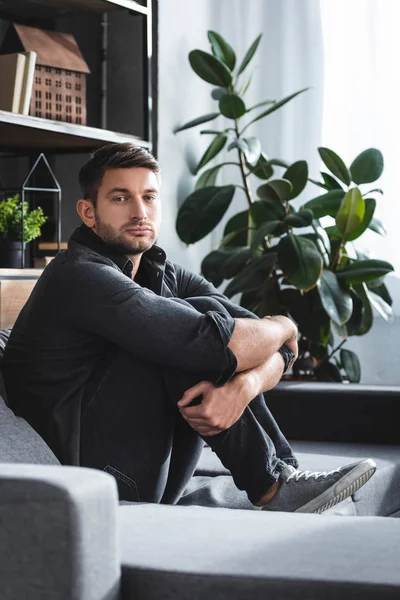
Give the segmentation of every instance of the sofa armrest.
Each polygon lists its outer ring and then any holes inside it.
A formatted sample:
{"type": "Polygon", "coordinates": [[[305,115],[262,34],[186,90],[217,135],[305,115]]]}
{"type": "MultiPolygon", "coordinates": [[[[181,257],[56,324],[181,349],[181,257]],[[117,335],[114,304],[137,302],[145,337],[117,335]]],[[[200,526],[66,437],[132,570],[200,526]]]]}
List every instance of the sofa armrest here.
{"type": "Polygon", "coordinates": [[[119,597],[120,581],[120,564],[117,540],[117,515],[118,499],[115,481],[110,475],[87,468],[17,464],[0,464],[0,575],[2,600],[14,600],[18,598],[26,600],[55,600],[115,600],[119,597]]]}
{"type": "Polygon", "coordinates": [[[281,382],[278,386],[265,395],[267,404],[285,435],[292,440],[327,441],[389,444],[399,444],[400,402],[400,387],[317,382],[308,383],[298,382],[281,382]]]}

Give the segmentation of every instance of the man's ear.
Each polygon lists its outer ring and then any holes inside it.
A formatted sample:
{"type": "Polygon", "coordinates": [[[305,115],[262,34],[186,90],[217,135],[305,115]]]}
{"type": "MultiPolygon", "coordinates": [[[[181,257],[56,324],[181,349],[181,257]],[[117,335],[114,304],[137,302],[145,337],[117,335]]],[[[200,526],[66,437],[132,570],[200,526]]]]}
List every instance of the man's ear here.
{"type": "Polygon", "coordinates": [[[76,208],[78,213],[84,224],[90,228],[95,228],[95,212],[93,204],[91,200],[85,199],[80,199],[77,203],[76,208]]]}

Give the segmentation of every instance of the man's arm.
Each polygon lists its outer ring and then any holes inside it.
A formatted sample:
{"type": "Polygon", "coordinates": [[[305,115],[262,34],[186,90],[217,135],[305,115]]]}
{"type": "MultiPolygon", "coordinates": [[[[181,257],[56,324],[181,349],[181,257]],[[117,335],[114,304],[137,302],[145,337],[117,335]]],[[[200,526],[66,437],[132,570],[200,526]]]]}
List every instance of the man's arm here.
{"type": "Polygon", "coordinates": [[[261,365],[250,370],[239,374],[221,388],[216,388],[211,382],[203,381],[186,391],[178,406],[183,417],[200,435],[211,436],[229,428],[239,419],[245,408],[257,395],[274,387],[280,380],[284,365],[284,361],[281,355],[277,352],[261,365]],[[202,395],[202,402],[196,406],[189,406],[192,401],[202,395]]]}

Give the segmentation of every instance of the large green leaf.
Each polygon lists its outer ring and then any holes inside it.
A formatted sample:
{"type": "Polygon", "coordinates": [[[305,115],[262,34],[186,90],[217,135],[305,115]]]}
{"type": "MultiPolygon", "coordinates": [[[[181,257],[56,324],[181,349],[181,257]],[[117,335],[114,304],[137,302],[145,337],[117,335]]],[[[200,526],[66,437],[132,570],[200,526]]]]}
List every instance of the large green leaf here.
{"type": "Polygon", "coordinates": [[[235,53],[233,49],[220,34],[214,31],[208,30],[208,38],[211,44],[212,48],[213,54],[219,59],[232,71],[235,67],[236,59],[235,53]]]}
{"type": "Polygon", "coordinates": [[[326,166],[331,172],[334,175],[341,181],[347,185],[350,185],[351,181],[351,176],[349,171],[341,158],[333,151],[329,149],[324,147],[318,148],[320,156],[322,160],[326,166]]]}
{"type": "Polygon", "coordinates": [[[305,291],[309,290],[315,286],[321,274],[323,266],[322,258],[316,246],[312,241],[302,237],[289,234],[280,240],[278,247],[278,262],[287,280],[298,288],[305,291]]]}
{"type": "Polygon", "coordinates": [[[256,201],[252,203],[250,208],[251,216],[257,228],[265,222],[274,221],[279,221],[285,216],[285,212],[283,206],[278,202],[272,202],[256,201]]]}
{"type": "Polygon", "coordinates": [[[229,206],[233,197],[235,189],[234,185],[228,185],[221,187],[208,187],[197,190],[187,197],[180,209],[178,214],[176,226],[177,232],[181,240],[187,244],[191,244],[196,242],[203,238],[215,228],[222,218],[229,206]]]}
{"type": "Polygon", "coordinates": [[[274,172],[273,168],[269,162],[268,157],[262,152],[254,169],[251,165],[248,165],[253,175],[254,175],[260,179],[265,180],[270,179],[274,172]]]}
{"type": "Polygon", "coordinates": [[[336,217],[336,226],[342,234],[344,240],[347,241],[360,226],[363,221],[365,214],[365,203],[361,193],[358,187],[354,187],[348,191],[343,199],[336,217]]]}
{"type": "Polygon", "coordinates": [[[374,259],[370,259],[368,260],[360,260],[353,263],[349,266],[342,270],[337,272],[338,279],[353,284],[361,283],[379,278],[393,271],[393,266],[389,263],[385,261],[374,259]]]}
{"type": "Polygon", "coordinates": [[[321,175],[324,181],[325,186],[330,190],[339,189],[343,189],[341,185],[333,176],[328,173],[321,171],[321,175]]]}
{"type": "Polygon", "coordinates": [[[351,241],[356,239],[360,237],[370,225],[376,207],[376,203],[375,199],[371,198],[364,198],[365,208],[365,212],[364,217],[362,221],[359,226],[355,228],[351,234],[346,236],[346,241],[351,241]]]}
{"type": "Polygon", "coordinates": [[[251,247],[253,253],[257,251],[260,246],[262,246],[266,236],[272,234],[276,230],[279,225],[281,225],[281,221],[277,220],[272,220],[274,221],[263,222],[253,234],[252,236],[251,247]]]}
{"type": "Polygon", "coordinates": [[[247,292],[257,289],[266,282],[276,262],[276,253],[269,253],[251,260],[232,280],[228,285],[224,292],[227,297],[230,298],[238,293],[247,292]]]}
{"type": "Polygon", "coordinates": [[[373,289],[369,289],[371,290],[367,290],[367,295],[372,305],[384,320],[390,323],[394,322],[394,314],[392,309],[390,305],[379,295],[374,293],[373,289]]]}
{"type": "Polygon", "coordinates": [[[247,239],[249,216],[249,211],[245,210],[237,214],[230,218],[225,227],[223,237],[224,235],[224,240],[222,245],[237,246],[245,246],[247,243],[247,239]]]}
{"type": "Polygon", "coordinates": [[[198,179],[195,186],[195,189],[198,189],[210,186],[214,186],[218,175],[219,171],[226,163],[222,163],[215,166],[203,172],[198,179]]]}
{"type": "Polygon", "coordinates": [[[217,112],[213,112],[202,116],[188,122],[182,126],[179,127],[174,130],[174,133],[187,129],[212,120],[221,115],[217,112]]]}
{"type": "Polygon", "coordinates": [[[384,166],[384,160],[382,154],[378,149],[371,148],[364,151],[356,157],[350,167],[350,169],[353,181],[358,184],[369,183],[376,181],[382,174],[384,166]]]}
{"type": "Polygon", "coordinates": [[[220,87],[228,87],[232,82],[232,76],[230,71],[222,61],[213,55],[201,50],[194,50],[189,53],[189,61],[192,68],[198,76],[207,82],[220,87]]]}
{"type": "Polygon", "coordinates": [[[355,335],[360,336],[366,334],[371,329],[373,322],[373,314],[371,304],[367,295],[367,291],[366,284],[355,284],[350,291],[353,302],[353,310],[351,318],[346,324],[348,335],[351,336],[355,335]]]}
{"type": "Polygon", "coordinates": [[[359,383],[361,378],[361,367],[360,362],[356,354],[352,351],[346,349],[342,349],[340,353],[340,360],[347,375],[350,382],[353,383],[359,383]]]}
{"type": "Polygon", "coordinates": [[[317,286],[322,304],[327,313],[332,320],[339,325],[345,324],[351,318],[353,307],[353,303],[350,293],[341,287],[334,273],[326,269],[324,269],[318,282],[317,286]]]}
{"type": "Polygon", "coordinates": [[[262,291],[259,308],[257,314],[260,318],[269,315],[274,315],[283,314],[284,310],[284,306],[282,305],[281,292],[278,280],[274,277],[270,277],[262,287],[262,291]]]}
{"type": "Polygon", "coordinates": [[[308,166],[306,161],[301,160],[292,164],[286,171],[283,175],[283,179],[288,180],[292,183],[292,191],[289,198],[290,199],[296,198],[304,189],[307,183],[308,177],[308,166]]]}
{"type": "Polygon", "coordinates": [[[294,98],[298,95],[308,90],[310,88],[305,88],[298,91],[273,104],[270,108],[263,112],[258,115],[246,125],[242,132],[248,127],[252,124],[270,114],[277,110],[294,98]]]}
{"type": "Polygon", "coordinates": [[[263,34],[260,34],[251,45],[241,63],[238,70],[238,75],[240,75],[245,69],[252,59],[257,49],[261,39],[262,35],[263,34]]]}
{"type": "Polygon", "coordinates": [[[307,209],[313,210],[314,218],[318,219],[330,215],[328,216],[336,217],[337,212],[339,209],[344,196],[345,192],[341,190],[332,190],[313,199],[304,204],[302,208],[307,209]]]}
{"type": "Polygon", "coordinates": [[[367,283],[367,287],[376,294],[380,296],[390,307],[392,306],[393,302],[392,298],[385,283],[380,283],[378,279],[379,284],[373,281],[371,281],[367,283]]]}
{"type": "Polygon", "coordinates": [[[258,187],[257,191],[257,195],[263,200],[274,201],[278,200],[281,202],[285,202],[290,198],[292,191],[292,184],[289,180],[283,179],[275,179],[268,182],[258,187]]]}
{"type": "Polygon", "coordinates": [[[330,319],[321,304],[318,292],[314,289],[307,293],[303,293],[296,289],[285,288],[281,290],[280,297],[286,308],[286,312],[289,312],[298,325],[299,332],[310,341],[322,346],[326,346],[330,337],[330,319]]]}
{"type": "Polygon", "coordinates": [[[258,163],[260,158],[261,152],[261,143],[258,137],[250,136],[252,137],[243,138],[243,141],[245,141],[248,147],[248,151],[246,155],[246,161],[250,167],[255,167],[258,163]]]}
{"type": "Polygon", "coordinates": [[[207,279],[213,283],[226,279],[230,279],[236,275],[250,257],[250,249],[245,247],[230,247],[228,248],[223,248],[213,251],[205,257],[202,263],[201,268],[203,274],[207,279]]]}
{"type": "Polygon", "coordinates": [[[245,104],[242,99],[237,95],[232,93],[228,93],[221,97],[219,104],[219,109],[222,115],[226,117],[231,119],[235,119],[239,118],[245,114],[246,110],[245,104]]]}
{"type": "Polygon", "coordinates": [[[259,139],[255,137],[250,137],[248,138],[241,138],[235,139],[229,144],[228,149],[229,150],[236,148],[240,150],[245,156],[246,162],[250,169],[258,163],[260,157],[261,149],[261,143],[259,139]]]}
{"type": "Polygon", "coordinates": [[[224,147],[227,141],[227,136],[224,134],[220,135],[217,135],[214,139],[210,144],[203,155],[196,169],[196,174],[221,151],[224,147]]]}
{"type": "Polygon", "coordinates": [[[342,383],[343,379],[339,369],[338,369],[337,365],[332,362],[328,361],[323,361],[314,369],[314,373],[317,379],[317,381],[321,381],[342,383]]]}
{"type": "Polygon", "coordinates": [[[313,213],[310,209],[305,209],[285,216],[284,220],[285,224],[286,224],[292,227],[306,227],[312,224],[313,218],[313,213]]]}

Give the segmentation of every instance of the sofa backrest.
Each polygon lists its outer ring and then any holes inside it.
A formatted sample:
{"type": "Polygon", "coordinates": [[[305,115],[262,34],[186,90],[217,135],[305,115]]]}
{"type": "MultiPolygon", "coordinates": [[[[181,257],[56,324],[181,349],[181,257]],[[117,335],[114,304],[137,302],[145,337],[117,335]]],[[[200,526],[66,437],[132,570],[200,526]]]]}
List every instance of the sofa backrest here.
{"type": "Polygon", "coordinates": [[[12,410],[7,407],[2,397],[0,397],[0,463],[26,463],[35,464],[60,465],[59,461],[45,442],[39,435],[23,418],[15,416],[12,410]]]}
{"type": "MultiPolygon", "coordinates": [[[[60,465],[59,461],[45,442],[37,432],[21,417],[17,417],[10,408],[6,405],[4,383],[0,372],[0,463],[23,463],[53,465],[60,465]]],[[[10,332],[10,330],[0,330],[0,363],[10,332]]]]}

